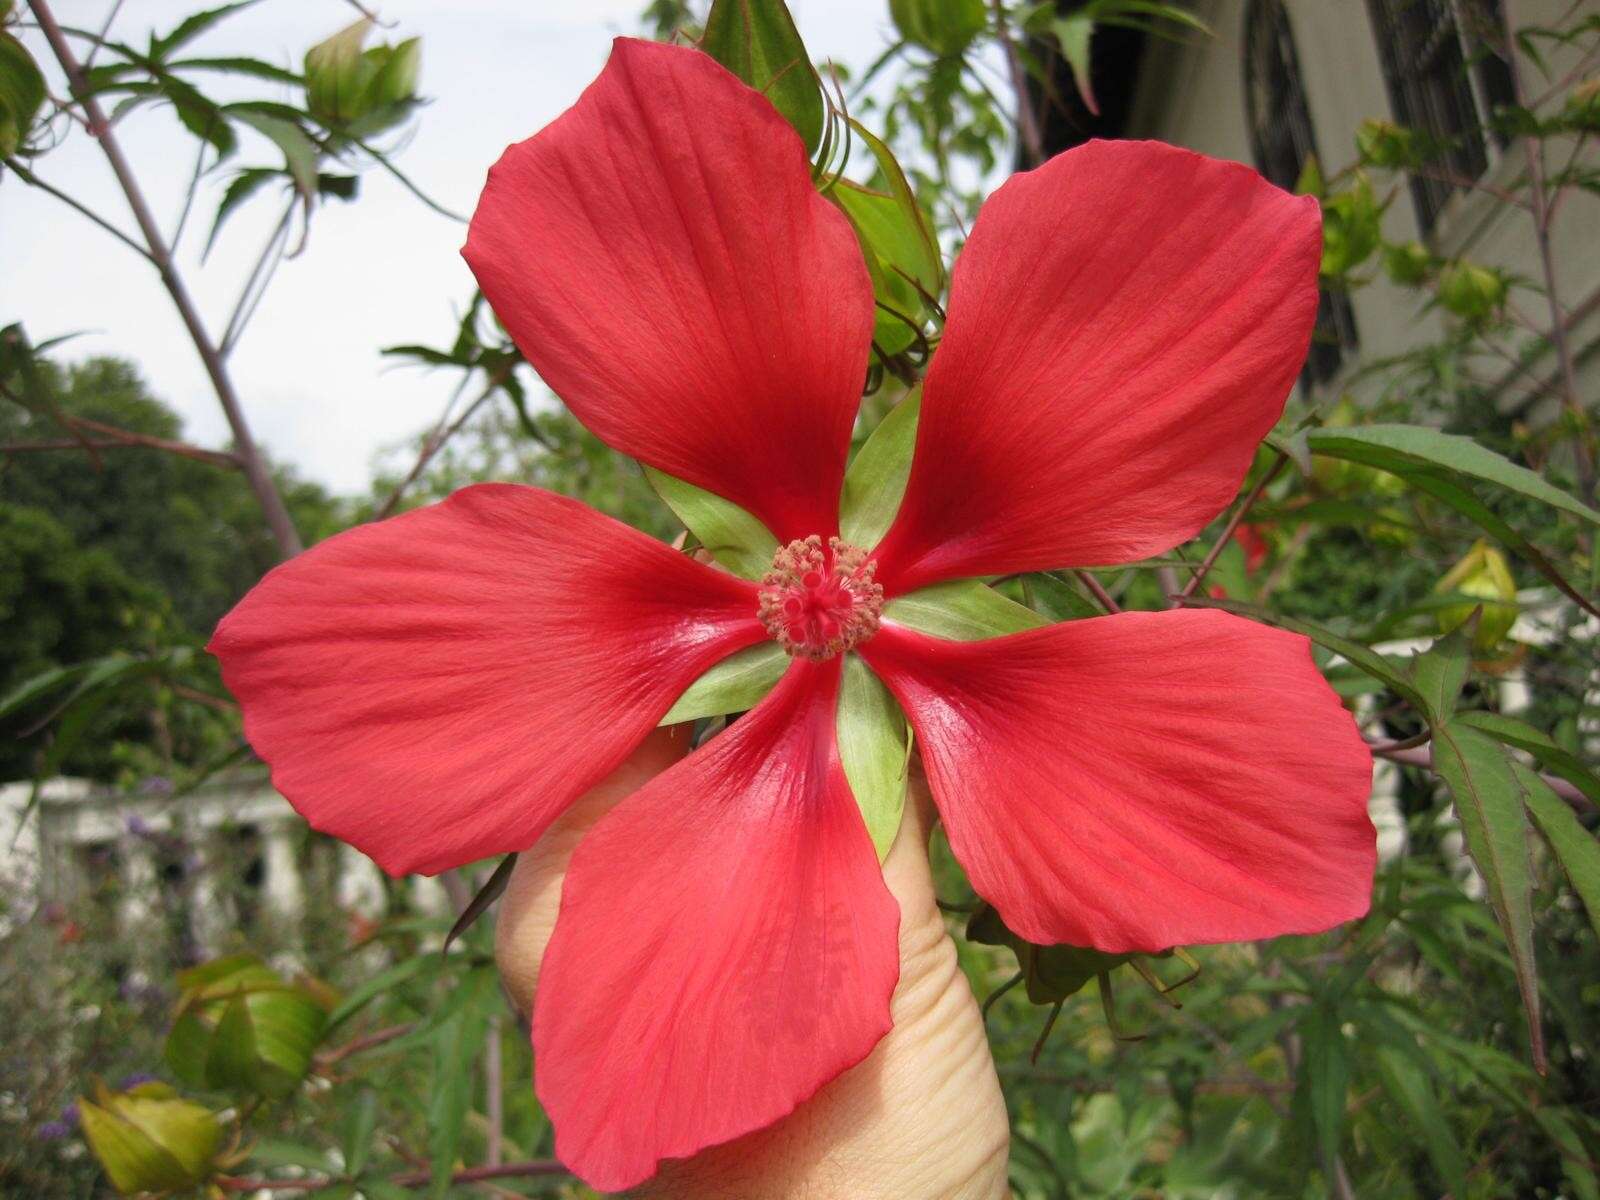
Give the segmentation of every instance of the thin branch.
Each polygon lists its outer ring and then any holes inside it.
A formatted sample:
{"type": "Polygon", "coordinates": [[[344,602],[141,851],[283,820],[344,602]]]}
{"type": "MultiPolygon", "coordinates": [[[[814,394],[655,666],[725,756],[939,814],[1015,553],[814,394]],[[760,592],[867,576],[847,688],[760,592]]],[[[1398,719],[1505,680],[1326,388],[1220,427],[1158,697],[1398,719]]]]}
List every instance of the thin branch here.
{"type": "Polygon", "coordinates": [[[156,260],[147,249],[114,225],[74,198],[35,175],[16,159],[8,157],[3,160],[7,168],[29,185],[36,187],[66,204],[155,265],[156,260]]]}
{"type": "Polygon", "coordinates": [[[390,1042],[410,1033],[415,1027],[415,1023],[407,1022],[383,1028],[369,1034],[356,1038],[330,1050],[318,1053],[315,1061],[319,1068],[329,1067],[351,1056],[390,1042]]]}
{"type": "Polygon", "coordinates": [[[1080,569],[1075,569],[1073,574],[1103,607],[1108,614],[1116,614],[1122,612],[1121,608],[1101,584],[1090,572],[1080,569]]]}
{"type": "MultiPolygon", "coordinates": [[[[463,1184],[509,1178],[566,1176],[570,1173],[561,1163],[553,1159],[524,1161],[493,1166],[483,1166],[456,1171],[449,1177],[452,1184],[463,1184]]],[[[332,1186],[339,1181],[332,1177],[285,1180],[221,1176],[215,1182],[224,1192],[247,1193],[258,1191],[311,1192],[332,1186]]],[[[411,1189],[427,1186],[432,1182],[431,1171],[419,1170],[392,1177],[388,1181],[391,1185],[411,1189]]]]}
{"type": "Polygon", "coordinates": [[[283,557],[295,556],[303,547],[299,534],[253,436],[226,366],[206,331],[197,308],[177,270],[170,251],[128,161],[72,49],[47,0],[28,0],[29,6],[51,48],[121,188],[146,244],[148,258],[154,263],[202,361],[229,424],[240,465],[249,482],[283,557]]]}
{"type": "Polygon", "coordinates": [[[1273,464],[1252,489],[1243,502],[1232,515],[1210,550],[1179,595],[1180,603],[1194,593],[1212,568],[1243,519],[1258,501],[1266,488],[1289,462],[1288,456],[1280,449],[1273,464]]]}
{"type": "Polygon", "coordinates": [[[249,321],[253,316],[277,266],[281,262],[293,214],[298,206],[296,200],[292,199],[263,249],[249,275],[225,327],[219,350],[223,357],[230,356],[249,321]]]}
{"type": "MultiPolygon", "coordinates": [[[[1564,315],[1560,303],[1550,234],[1552,213],[1541,142],[1525,135],[1522,140],[1528,166],[1532,216],[1551,321],[1551,338],[1560,369],[1564,408],[1580,420],[1573,444],[1577,477],[1581,498],[1587,503],[1594,494],[1594,465],[1582,431],[1583,411],[1576,382],[1574,364],[1564,315]]],[[[1502,12],[1507,48],[1506,61],[1517,105],[1526,109],[1528,101],[1517,53],[1515,0],[1504,0],[1502,12]]]]}
{"type": "Polygon", "coordinates": [[[79,417],[63,415],[62,419],[74,434],[84,430],[101,435],[97,438],[79,437],[20,443],[11,443],[0,446],[0,451],[11,453],[75,449],[97,451],[101,449],[132,448],[152,449],[223,467],[238,468],[241,464],[237,456],[229,452],[212,450],[187,443],[158,437],[79,417]]]}
{"type": "Polygon", "coordinates": [[[483,389],[453,423],[448,423],[449,409],[441,416],[440,421],[428,436],[418,457],[407,474],[373,516],[372,520],[382,520],[393,514],[406,492],[443,447],[470,419],[476,412],[508,379],[515,366],[514,360],[492,371],[483,389]]]}
{"type": "Polygon", "coordinates": [[[1030,164],[1036,166],[1044,161],[1045,154],[1037,116],[1034,112],[1023,66],[1006,18],[1003,0],[992,0],[997,36],[1005,51],[1011,85],[1016,97],[1016,121],[1019,138],[1027,154],[1030,164]]]}

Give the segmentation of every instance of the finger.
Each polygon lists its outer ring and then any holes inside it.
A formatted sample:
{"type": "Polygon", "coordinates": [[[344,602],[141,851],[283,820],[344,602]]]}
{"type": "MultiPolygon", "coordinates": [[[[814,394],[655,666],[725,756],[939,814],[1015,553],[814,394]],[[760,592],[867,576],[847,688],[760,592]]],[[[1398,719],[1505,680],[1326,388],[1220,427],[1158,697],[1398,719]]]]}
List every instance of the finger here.
{"type": "Polygon", "coordinates": [[[664,1163],[658,1177],[637,1191],[638,1200],[706,1200],[727,1195],[753,1200],[996,1200],[1007,1195],[1006,1172],[1009,1131],[1006,1111],[980,1014],[937,906],[926,848],[935,813],[920,772],[911,785],[906,815],[884,867],[885,879],[901,908],[900,946],[901,974],[892,1002],[893,1028],[864,1062],[839,1077],[780,1123],[686,1160],[664,1163]]]}
{"type": "Polygon", "coordinates": [[[524,1015],[531,1013],[540,963],[554,927],[559,905],[560,889],[571,854],[585,833],[611,808],[689,752],[692,726],[676,725],[654,730],[623,764],[558,818],[532,848],[520,854],[498,909],[495,932],[496,958],[508,995],[524,1015]]]}

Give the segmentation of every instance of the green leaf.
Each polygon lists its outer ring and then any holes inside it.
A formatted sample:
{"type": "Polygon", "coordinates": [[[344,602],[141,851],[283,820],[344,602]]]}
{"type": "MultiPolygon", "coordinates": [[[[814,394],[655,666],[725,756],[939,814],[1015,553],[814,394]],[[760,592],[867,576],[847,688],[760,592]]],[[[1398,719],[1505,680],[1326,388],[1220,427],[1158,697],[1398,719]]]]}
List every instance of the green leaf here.
{"type": "Polygon", "coordinates": [[[1600,525],[1600,513],[1550,483],[1534,472],[1515,464],[1466,437],[1444,433],[1422,426],[1390,424],[1320,428],[1307,432],[1308,443],[1314,453],[1356,462],[1408,478],[1418,471],[1446,471],[1490,483],[1555,508],[1592,524],[1600,525]]]}
{"type": "Polygon", "coordinates": [[[1080,12],[1050,22],[1050,30],[1059,44],[1062,56],[1069,66],[1080,97],[1088,110],[1098,116],[1099,109],[1092,87],[1091,46],[1095,23],[1092,17],[1080,12]]]}
{"type": "Polygon", "coordinates": [[[857,654],[846,655],[836,717],[838,747],[843,769],[881,862],[887,857],[900,826],[906,794],[911,740],[908,723],[889,691],[857,654]]]}
{"type": "Polygon", "coordinates": [[[1545,1133],[1559,1150],[1563,1171],[1572,1187],[1575,1200],[1600,1200],[1600,1180],[1592,1164],[1593,1158],[1574,1120],[1572,1111],[1544,1104],[1534,1111],[1533,1115],[1545,1133]]]}
{"type": "Polygon", "coordinates": [[[890,0],[889,8],[893,22],[903,37],[942,57],[952,57],[961,54],[986,27],[987,17],[983,0],[890,0]]]}
{"type": "Polygon", "coordinates": [[[1350,1068],[1350,1053],[1338,1014],[1322,1004],[1317,1004],[1300,1026],[1303,1042],[1303,1054],[1300,1085],[1306,1095],[1322,1161],[1328,1165],[1337,1157],[1343,1133],[1350,1068]]]}
{"type": "Polygon", "coordinates": [[[754,89],[763,93],[800,135],[809,153],[816,149],[822,138],[824,108],[821,84],[784,0],[714,0],[707,17],[700,47],[754,89]]]}
{"type": "Polygon", "coordinates": [[[1381,1044],[1374,1053],[1385,1090],[1406,1119],[1408,1125],[1417,1132],[1438,1176],[1454,1196],[1461,1197],[1467,1195],[1464,1185],[1469,1163],[1440,1106],[1437,1089],[1429,1073],[1416,1061],[1419,1053],[1413,1041],[1407,1050],[1381,1044]]]}
{"type": "Polygon", "coordinates": [[[224,223],[231,214],[263,185],[271,179],[279,177],[279,172],[265,168],[248,168],[239,172],[229,183],[220,202],[204,247],[202,261],[209,254],[224,223]]]}
{"type": "Polygon", "coordinates": [[[443,970],[444,962],[436,955],[419,955],[407,958],[371,977],[349,992],[329,1014],[324,1032],[326,1036],[378,997],[419,976],[430,978],[443,970]]]}
{"type": "Polygon", "coordinates": [[[1452,713],[1471,666],[1472,637],[1477,621],[1469,619],[1466,624],[1435,640],[1428,649],[1415,655],[1407,668],[1407,674],[1423,701],[1424,713],[1430,724],[1436,726],[1447,720],[1452,713]]]}
{"type": "Polygon", "coordinates": [[[1532,933],[1531,878],[1524,807],[1525,793],[1506,752],[1486,735],[1467,725],[1450,722],[1434,728],[1433,757],[1435,771],[1446,781],[1454,797],[1467,848],[1484,881],[1489,902],[1508,945],[1527,1016],[1533,1061],[1542,1075],[1545,1058],[1532,933]]]}
{"type": "Polygon", "coordinates": [[[645,465],[644,473],[660,497],[707,550],[728,569],[745,578],[758,579],[771,567],[778,545],[775,538],[758,519],[733,503],[705,490],[645,465]]]}
{"type": "Polygon", "coordinates": [[[965,933],[967,940],[981,944],[1007,947],[1012,950],[1023,973],[1029,1001],[1037,1005],[1053,1005],[1075,994],[1099,975],[1106,974],[1140,956],[1131,953],[1117,954],[1068,945],[1041,946],[1028,942],[1005,926],[997,911],[991,905],[982,904],[969,921],[965,933]]]}
{"type": "Polygon", "coordinates": [[[1581,823],[1570,807],[1556,795],[1538,774],[1521,763],[1514,763],[1513,768],[1522,787],[1526,808],[1584,905],[1592,926],[1600,935],[1600,843],[1581,823]]]}
{"type": "Polygon", "coordinates": [[[264,114],[242,105],[228,107],[229,114],[268,138],[283,152],[287,170],[297,190],[303,197],[310,198],[317,195],[319,150],[298,124],[277,117],[264,114]]]}
{"type": "Polygon", "coordinates": [[[161,59],[174,50],[188,43],[230,15],[255,4],[258,0],[241,0],[236,3],[232,3],[193,14],[187,17],[168,34],[160,38],[152,36],[149,47],[150,58],[161,59]]]}
{"type": "Polygon", "coordinates": [[[660,724],[667,725],[748,710],[753,707],[774,687],[790,664],[789,656],[776,642],[768,641],[744,649],[720,661],[691,685],[661,719],[660,724]]]}
{"type": "Polygon", "coordinates": [[[460,1008],[433,1033],[433,1071],[428,1102],[428,1143],[431,1172],[431,1196],[437,1200],[447,1194],[458,1157],[467,1113],[471,1106],[476,1063],[483,1048],[490,1011],[498,1001],[497,976],[492,968],[484,967],[470,971],[458,987],[464,994],[460,1008]]]}
{"type": "Polygon", "coordinates": [[[23,145],[46,95],[46,88],[43,76],[28,50],[16,39],[0,31],[0,158],[15,155],[23,145]]]}
{"type": "Polygon", "coordinates": [[[1021,580],[1028,606],[1049,621],[1077,620],[1105,615],[1104,610],[1073,584],[1051,573],[1039,572],[1022,576],[1021,580]]]}
{"type": "Polygon", "coordinates": [[[961,580],[936,584],[894,599],[885,606],[884,619],[932,635],[958,641],[980,640],[1040,627],[1049,623],[1045,617],[1002,596],[991,588],[976,580],[961,580]]]}
{"type": "Polygon", "coordinates": [[[899,507],[907,483],[915,444],[920,405],[920,390],[915,390],[888,412],[857,452],[847,471],[842,489],[840,518],[841,540],[851,545],[864,548],[874,548],[888,530],[899,507]]]}
{"type": "Polygon", "coordinates": [[[875,338],[880,351],[891,354],[900,352],[921,337],[928,297],[938,297],[944,286],[943,258],[933,228],[904,173],[887,144],[853,118],[849,126],[873,154],[881,183],[869,188],[849,180],[839,179],[825,193],[852,222],[866,259],[877,302],[875,338]]]}
{"type": "Polygon", "coordinates": [[[359,1177],[369,1161],[378,1112],[377,1093],[371,1088],[363,1087],[353,1103],[348,1105],[342,1144],[345,1172],[352,1177],[359,1177]]]}
{"type": "Polygon", "coordinates": [[[1542,732],[1519,719],[1485,711],[1474,711],[1458,714],[1457,722],[1471,726],[1504,743],[1528,752],[1547,770],[1571,783],[1593,802],[1600,806],[1600,779],[1583,761],[1542,732]]]}
{"type": "Polygon", "coordinates": [[[210,1087],[243,1091],[258,1091],[258,1064],[253,1024],[244,996],[238,996],[228,1003],[214,1031],[208,1048],[205,1075],[210,1087]]]}

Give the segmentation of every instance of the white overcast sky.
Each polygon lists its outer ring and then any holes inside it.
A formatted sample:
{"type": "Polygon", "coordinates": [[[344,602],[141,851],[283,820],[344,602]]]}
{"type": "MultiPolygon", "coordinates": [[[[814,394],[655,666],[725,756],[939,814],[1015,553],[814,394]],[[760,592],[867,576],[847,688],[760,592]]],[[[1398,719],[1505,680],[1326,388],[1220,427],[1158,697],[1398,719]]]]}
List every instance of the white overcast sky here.
{"type": "MultiPolygon", "coordinates": [[[[381,171],[366,171],[357,203],[329,203],[317,213],[305,254],[284,264],[231,363],[257,437],[278,458],[337,491],[366,490],[376,456],[429,424],[445,400],[453,378],[381,359],[379,348],[398,343],[449,344],[459,306],[474,284],[459,254],[465,228],[430,211],[381,171]]],[[[613,35],[636,32],[642,0],[382,0],[379,11],[395,28],[379,33],[385,40],[420,34],[423,43],[422,92],[433,98],[397,160],[408,174],[449,209],[470,214],[488,167],[504,148],[557,117],[601,68],[613,35]]],[[[71,358],[104,352],[134,359],[158,395],[183,414],[191,441],[220,446],[228,433],[197,358],[153,270],[140,258],[55,200],[8,177],[0,178],[0,326],[22,319],[34,340],[86,330],[63,351],[71,358]]],[[[265,192],[232,219],[204,267],[198,255],[228,171],[226,166],[201,194],[179,258],[216,337],[246,273],[282,209],[265,192]]],[[[297,68],[304,50],[358,15],[342,0],[262,0],[195,43],[197,54],[242,53],[297,68]]],[[[862,69],[892,40],[883,0],[789,0],[810,51],[862,69]]],[[[169,109],[138,112],[118,129],[169,233],[192,168],[193,142],[178,130],[169,109]]],[[[98,149],[77,131],[37,163],[39,174],[130,230],[133,224],[98,149]]],[[[112,35],[135,43],[220,0],[125,0],[112,35]]],[[[54,0],[59,20],[98,29],[109,0],[54,0]]],[[[230,165],[278,162],[268,144],[247,141],[230,165]]],[[[36,30],[20,34],[43,64],[49,56],[36,30]]]]}

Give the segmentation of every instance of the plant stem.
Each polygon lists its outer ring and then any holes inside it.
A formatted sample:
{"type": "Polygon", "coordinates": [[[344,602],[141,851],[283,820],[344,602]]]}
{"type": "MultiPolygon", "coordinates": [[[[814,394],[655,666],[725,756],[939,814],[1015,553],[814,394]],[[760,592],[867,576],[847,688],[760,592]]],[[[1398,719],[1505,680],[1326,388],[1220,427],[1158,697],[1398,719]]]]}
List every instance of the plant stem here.
{"type": "MultiPolygon", "coordinates": [[[[1579,420],[1573,447],[1580,495],[1586,502],[1594,496],[1594,465],[1587,442],[1583,407],[1579,398],[1565,315],[1560,304],[1550,236],[1552,214],[1541,142],[1524,134],[1522,140],[1528,166],[1531,209],[1546,297],[1551,317],[1550,335],[1560,368],[1564,406],[1579,420]]],[[[1517,53],[1515,0],[1503,0],[1502,11],[1506,40],[1506,61],[1518,107],[1527,108],[1527,98],[1517,53]]]]}
{"type": "MultiPolygon", "coordinates": [[[[530,1160],[493,1166],[483,1166],[456,1171],[450,1178],[450,1183],[461,1184],[520,1177],[563,1176],[570,1173],[557,1160],[530,1160]]],[[[338,1181],[330,1177],[284,1180],[222,1176],[215,1181],[222,1191],[245,1193],[260,1191],[299,1192],[314,1192],[331,1186],[338,1181]]],[[[418,1188],[428,1185],[432,1178],[430,1171],[419,1170],[392,1177],[388,1183],[403,1188],[418,1188]]]]}
{"type": "Polygon", "coordinates": [[[1103,586],[1088,570],[1077,569],[1072,573],[1094,597],[1098,601],[1108,614],[1116,614],[1122,611],[1120,607],[1103,586]]]}
{"type": "Polygon", "coordinates": [[[98,141],[144,238],[148,258],[153,262],[199,354],[229,424],[234,443],[234,453],[258,501],[283,558],[292,557],[302,549],[301,539],[252,435],[230,375],[204,325],[128,161],[94,93],[88,88],[83,70],[50,7],[49,0],[28,0],[28,4],[68,81],[73,96],[82,107],[92,135],[98,141]]]}
{"type": "Polygon", "coordinates": [[[1188,583],[1179,595],[1180,603],[1193,594],[1209,572],[1243,519],[1258,501],[1268,485],[1277,477],[1289,460],[1285,453],[1278,451],[1276,459],[1233,514],[1188,583]]]}

